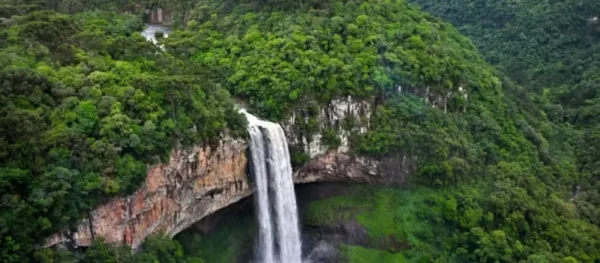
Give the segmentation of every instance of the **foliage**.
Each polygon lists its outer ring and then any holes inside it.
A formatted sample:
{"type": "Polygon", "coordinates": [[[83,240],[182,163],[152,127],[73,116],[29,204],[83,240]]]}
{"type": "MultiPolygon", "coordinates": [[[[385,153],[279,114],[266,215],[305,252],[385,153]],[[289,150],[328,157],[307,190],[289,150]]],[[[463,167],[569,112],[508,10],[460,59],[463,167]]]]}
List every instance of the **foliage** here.
{"type": "MultiPolygon", "coordinates": [[[[579,174],[572,148],[565,142],[556,142],[554,137],[561,133],[570,131],[559,128],[552,130],[553,124],[543,117],[518,107],[527,103],[526,99],[510,101],[501,94],[489,98],[483,94],[471,94],[468,112],[460,113],[450,112],[445,114],[439,110],[432,109],[418,98],[404,95],[391,99],[377,108],[373,115],[370,130],[356,140],[359,151],[370,155],[389,155],[399,152],[418,157],[418,174],[412,177],[413,184],[460,189],[448,193],[438,190],[427,203],[432,209],[420,209],[424,219],[433,218],[437,224],[435,233],[441,239],[431,239],[424,242],[431,244],[444,240],[434,258],[440,262],[527,262],[542,257],[548,262],[560,262],[565,258],[571,257],[579,262],[593,262],[600,257],[595,236],[600,230],[592,216],[596,214],[594,190],[583,192],[584,200],[569,202],[569,198],[579,199],[578,193],[571,194],[572,186],[578,184],[585,175],[579,174]],[[578,214],[576,206],[585,207],[585,213],[578,214]]],[[[356,218],[372,233],[382,233],[376,229],[393,229],[401,219],[385,221],[384,215],[374,216],[368,215],[363,223],[359,214],[356,218]]],[[[402,210],[400,204],[385,205],[383,210],[390,214],[402,210]]],[[[513,93],[519,89],[506,80],[506,88],[513,93]]],[[[418,247],[406,252],[429,253],[418,247]]],[[[377,207],[380,202],[369,202],[377,207]]],[[[376,192],[385,195],[385,189],[376,192]]],[[[367,199],[361,194],[361,200],[367,199]]]]}
{"type": "Polygon", "coordinates": [[[504,72],[508,74],[519,83],[540,88],[549,83],[563,81],[565,74],[561,74],[572,57],[580,56],[600,39],[600,26],[592,19],[600,14],[600,4],[596,1],[579,1],[573,0],[551,1],[538,1],[534,0],[514,1],[506,0],[502,1],[464,0],[439,2],[422,0],[412,0],[426,10],[449,21],[458,27],[463,33],[472,38],[474,42],[491,63],[497,65],[504,72]]]}
{"type": "MultiPolygon", "coordinates": [[[[576,213],[570,200],[572,187],[588,176],[580,173],[582,156],[588,158],[587,167],[594,166],[595,136],[595,132],[585,132],[585,144],[590,150],[584,153],[574,148],[570,136],[579,142],[579,133],[560,123],[552,123],[550,118],[573,118],[559,108],[551,115],[539,111],[538,96],[522,89],[523,80],[540,72],[558,72],[547,64],[571,55],[572,49],[562,50],[562,45],[577,48],[588,45],[578,36],[571,45],[566,45],[570,37],[562,37],[555,43],[536,31],[534,40],[513,37],[516,31],[532,28],[537,18],[552,22],[564,7],[544,13],[544,2],[534,17],[527,14],[535,9],[519,8],[520,29],[513,29],[510,15],[498,11],[490,18],[475,5],[471,6],[477,12],[474,21],[506,20],[496,28],[508,28],[506,39],[524,39],[523,49],[514,42],[497,37],[487,42],[481,37],[476,44],[485,43],[501,57],[500,69],[517,80],[517,85],[503,76],[501,85],[496,73],[480,60],[469,41],[463,39],[449,26],[415,10],[401,1],[328,1],[321,5],[284,2],[233,5],[228,1],[216,3],[207,0],[189,27],[190,31],[178,32],[164,44],[176,56],[225,72],[222,82],[232,93],[248,101],[251,108],[272,119],[282,119],[298,108],[305,109],[310,125],[312,106],[319,108],[333,99],[349,95],[360,98],[373,98],[376,103],[368,133],[353,138],[353,150],[378,157],[403,153],[418,157],[418,174],[412,178],[413,184],[460,189],[452,192],[434,194],[428,202],[435,210],[424,209],[424,218],[435,217],[444,241],[428,240],[422,243],[438,246],[436,258],[439,262],[490,262],[567,261],[593,262],[599,258],[594,237],[599,230],[593,223],[595,191],[585,192],[582,217],[576,213]],[[434,108],[422,97],[447,99],[443,110],[434,108]],[[526,71],[518,59],[540,66],[533,71],[526,71]],[[448,47],[439,51],[438,46],[448,47]]],[[[362,221],[375,235],[386,236],[400,219],[391,217],[398,208],[382,201],[385,213],[362,221]]],[[[558,20],[565,25],[559,32],[571,31],[581,21],[568,16],[558,20]]],[[[594,118],[594,107],[576,117],[594,118]]],[[[330,215],[326,208],[318,208],[313,214],[330,215]]],[[[579,7],[572,2],[567,13],[574,14],[579,7]]],[[[555,79],[540,79],[539,83],[554,83],[555,79]]],[[[595,4],[585,3],[587,11],[595,9],[595,4]]],[[[585,85],[592,93],[594,81],[585,85]]],[[[500,0],[495,6],[502,7],[507,3],[500,0]]],[[[486,52],[492,64],[499,63],[486,52]]],[[[524,5],[539,2],[522,1],[524,5]]],[[[324,139],[332,139],[328,131],[324,139]]],[[[586,36],[595,38],[594,31],[586,36]]],[[[585,76],[596,77],[591,71],[585,76]]]]}
{"type": "Polygon", "coordinates": [[[136,0],[0,0],[0,17],[9,17],[12,15],[21,15],[29,13],[29,12],[42,9],[55,11],[63,13],[72,14],[80,12],[100,9],[104,10],[119,11],[131,11],[135,10],[140,1],[136,0]]]}
{"type": "Polygon", "coordinates": [[[170,149],[216,140],[228,129],[232,135],[243,135],[246,120],[236,111],[227,91],[203,79],[209,79],[201,69],[181,66],[181,62],[161,52],[136,32],[142,25],[138,17],[107,12],[89,12],[71,16],[42,11],[30,13],[15,19],[11,26],[0,30],[10,36],[0,51],[0,166],[0,257],[6,262],[14,262],[28,257],[34,246],[50,234],[73,223],[95,206],[113,196],[133,192],[145,178],[147,165],[167,160],[170,149]]]}
{"type": "Polygon", "coordinates": [[[489,182],[499,181],[499,174],[493,173],[489,181],[483,181],[471,186],[454,187],[444,190],[425,188],[418,188],[410,191],[392,187],[352,185],[348,194],[311,202],[302,214],[307,225],[325,227],[354,221],[365,227],[370,235],[369,248],[341,245],[342,257],[352,262],[376,262],[383,257],[390,260],[405,260],[409,262],[528,262],[537,258],[543,258],[548,262],[561,262],[568,257],[583,262],[592,262],[599,257],[597,236],[600,230],[577,217],[574,206],[549,193],[549,199],[537,198],[520,187],[512,185],[506,179],[496,183],[489,182]]]}
{"type": "Polygon", "coordinates": [[[350,187],[352,194],[332,197],[327,199],[311,202],[304,211],[301,211],[302,218],[307,226],[333,226],[344,223],[357,222],[368,230],[369,236],[369,247],[395,252],[403,252],[405,256],[412,260],[426,257],[429,251],[433,251],[438,242],[434,239],[436,234],[441,235],[445,230],[434,231],[434,227],[431,216],[427,212],[427,200],[442,194],[428,189],[420,189],[413,191],[403,191],[399,189],[391,188],[355,185],[350,187]]]}
{"type": "Polygon", "coordinates": [[[519,102],[522,110],[529,111],[530,121],[537,122],[534,127],[544,130],[544,136],[547,141],[536,139],[541,147],[551,150],[561,148],[562,154],[544,154],[543,158],[546,162],[552,159],[576,166],[576,170],[569,174],[574,180],[574,192],[572,200],[577,206],[578,213],[594,224],[599,225],[594,216],[600,214],[600,192],[598,188],[600,161],[597,153],[599,148],[597,132],[600,127],[599,113],[600,91],[599,81],[600,57],[598,52],[600,36],[600,24],[598,20],[600,13],[600,4],[596,1],[488,1],[466,0],[446,2],[438,2],[415,0],[423,8],[452,22],[464,33],[471,37],[489,61],[498,66],[501,70],[524,88],[511,87],[513,99],[519,102]],[[545,115],[551,123],[539,122],[545,115]]]}
{"type": "MultiPolygon", "coordinates": [[[[497,80],[467,39],[461,37],[453,27],[433,17],[425,15],[402,1],[329,1],[330,8],[323,10],[309,6],[297,10],[279,9],[269,5],[236,5],[230,1],[208,1],[198,9],[217,10],[206,16],[192,16],[187,31],[175,31],[164,42],[165,48],[175,56],[218,71],[216,80],[237,96],[247,101],[251,109],[270,119],[279,120],[288,115],[296,108],[320,107],[336,98],[349,95],[360,98],[367,98],[397,90],[398,86],[410,86],[423,91],[428,85],[435,94],[443,94],[463,88],[477,87],[488,89],[497,84],[497,80]]],[[[293,1],[276,1],[284,5],[293,1]]]]}
{"type": "MultiPolygon", "coordinates": [[[[186,256],[201,258],[207,262],[216,263],[221,263],[235,262],[241,258],[247,258],[252,252],[254,240],[257,231],[255,227],[256,223],[252,209],[249,211],[229,211],[230,214],[225,215],[221,214],[221,218],[218,219],[218,223],[212,226],[210,231],[206,232],[199,231],[192,228],[184,231],[177,236],[176,240],[182,244],[186,256]]],[[[224,213],[223,210],[218,213],[224,213]]]]}
{"type": "Polygon", "coordinates": [[[399,263],[403,263],[407,262],[403,255],[399,253],[393,254],[387,251],[375,249],[368,249],[363,247],[357,246],[352,246],[342,245],[341,249],[343,254],[341,259],[343,262],[358,263],[380,262],[399,263]]]}
{"type": "Polygon", "coordinates": [[[102,237],[95,239],[91,246],[83,253],[73,253],[68,251],[60,250],[56,251],[49,249],[38,250],[35,254],[35,259],[39,262],[83,263],[118,263],[122,262],[141,263],[154,263],[158,262],[165,263],[205,263],[202,259],[194,257],[184,256],[181,244],[164,236],[158,235],[154,235],[147,238],[142,245],[140,252],[134,254],[130,247],[126,246],[122,246],[106,243],[102,237]]]}
{"type": "MultiPolygon", "coordinates": [[[[244,135],[245,120],[235,111],[229,91],[261,116],[280,121],[295,113],[306,120],[300,129],[308,135],[320,127],[315,115],[332,100],[348,96],[374,102],[368,133],[351,135],[352,151],[375,158],[404,155],[416,158],[417,172],[408,182],[415,190],[369,187],[357,189],[352,196],[337,197],[311,204],[304,222],[315,225],[329,225],[353,219],[369,231],[371,248],[342,245],[342,255],[351,262],[404,261],[443,262],[595,262],[599,260],[600,170],[600,109],[598,40],[600,28],[593,18],[600,10],[598,1],[487,1],[479,0],[435,1],[414,0],[426,9],[455,23],[473,42],[460,35],[454,27],[400,0],[339,0],[317,1],[265,0],[155,0],[141,1],[145,7],[173,6],[176,23],[187,27],[159,41],[164,50],[147,42],[137,33],[143,25],[141,16],[91,10],[96,8],[135,11],[136,1],[0,0],[0,259],[5,263],[25,260],[73,262],[231,262],[243,252],[253,233],[241,222],[210,235],[181,235],[183,245],[160,237],[148,238],[140,254],[132,255],[129,248],[106,244],[99,238],[83,255],[45,249],[32,252],[49,234],[70,225],[101,202],[113,196],[132,192],[145,177],[146,165],[166,160],[171,148],[217,140],[222,134],[244,135]],[[475,46],[501,71],[497,73],[481,58],[475,46]]],[[[328,126],[322,135],[326,145],[333,148],[341,144],[335,130],[328,126]]],[[[295,168],[309,159],[301,150],[291,149],[295,168]]]]}
{"type": "Polygon", "coordinates": [[[300,167],[310,160],[310,158],[302,148],[298,147],[292,147],[294,146],[290,147],[289,148],[291,163],[293,168],[298,168],[300,167]]]}

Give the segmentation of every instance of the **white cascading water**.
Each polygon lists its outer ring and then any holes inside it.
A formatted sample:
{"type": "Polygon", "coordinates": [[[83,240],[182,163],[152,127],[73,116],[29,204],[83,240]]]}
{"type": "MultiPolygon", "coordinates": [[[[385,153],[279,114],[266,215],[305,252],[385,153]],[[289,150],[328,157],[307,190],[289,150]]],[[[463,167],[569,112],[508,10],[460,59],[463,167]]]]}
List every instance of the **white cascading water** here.
{"type": "Polygon", "coordinates": [[[257,204],[259,228],[258,255],[260,263],[301,263],[301,244],[298,224],[296,200],[292,175],[292,171],[286,138],[282,127],[278,124],[262,120],[245,112],[249,123],[248,128],[250,136],[251,167],[256,183],[257,191],[255,200],[257,204]]]}
{"type": "Polygon", "coordinates": [[[164,37],[167,38],[170,32],[171,31],[169,27],[158,25],[146,25],[145,29],[141,32],[141,34],[146,40],[151,42],[155,44],[157,43],[157,40],[155,36],[156,32],[162,32],[164,37]]]}

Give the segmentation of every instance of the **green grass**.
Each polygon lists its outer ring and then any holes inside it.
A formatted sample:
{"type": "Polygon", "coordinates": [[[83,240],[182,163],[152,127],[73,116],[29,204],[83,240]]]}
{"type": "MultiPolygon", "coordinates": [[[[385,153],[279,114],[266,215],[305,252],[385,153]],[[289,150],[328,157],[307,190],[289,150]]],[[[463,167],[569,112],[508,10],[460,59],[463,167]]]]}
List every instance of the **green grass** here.
{"type": "Polygon", "coordinates": [[[372,263],[376,262],[397,263],[404,263],[409,262],[402,253],[391,253],[383,250],[375,249],[368,249],[363,247],[357,246],[353,246],[343,245],[341,249],[342,256],[343,260],[352,263],[372,263]]]}
{"type": "Polygon", "coordinates": [[[427,204],[429,200],[438,199],[444,196],[444,192],[439,190],[435,191],[425,188],[420,188],[413,190],[404,190],[399,188],[375,186],[357,185],[351,187],[351,194],[344,195],[311,202],[303,212],[303,222],[308,225],[319,226],[333,225],[344,222],[355,221],[366,228],[369,234],[371,246],[393,252],[402,252],[395,254],[378,250],[372,250],[351,246],[345,246],[342,250],[349,258],[351,262],[412,262],[422,260],[432,253],[438,250],[440,240],[437,236],[445,234],[443,228],[436,226],[432,217],[434,212],[427,204]],[[391,261],[380,261],[380,257],[390,257],[391,261]],[[398,261],[401,257],[403,261],[398,261]]]}
{"type": "MultiPolygon", "coordinates": [[[[311,202],[301,212],[303,224],[313,226],[326,226],[353,221],[357,222],[367,230],[369,235],[369,248],[345,244],[340,247],[340,255],[343,260],[349,262],[427,262],[435,255],[440,253],[441,242],[447,236],[445,228],[435,224],[436,210],[431,204],[438,203],[446,197],[447,192],[443,190],[433,190],[426,188],[418,188],[414,190],[404,190],[399,188],[363,185],[352,185],[346,194],[311,202]]],[[[182,243],[186,255],[202,258],[208,263],[221,263],[236,262],[244,253],[251,252],[256,223],[253,213],[225,216],[210,234],[202,234],[193,230],[187,230],[176,238],[182,243]]]]}

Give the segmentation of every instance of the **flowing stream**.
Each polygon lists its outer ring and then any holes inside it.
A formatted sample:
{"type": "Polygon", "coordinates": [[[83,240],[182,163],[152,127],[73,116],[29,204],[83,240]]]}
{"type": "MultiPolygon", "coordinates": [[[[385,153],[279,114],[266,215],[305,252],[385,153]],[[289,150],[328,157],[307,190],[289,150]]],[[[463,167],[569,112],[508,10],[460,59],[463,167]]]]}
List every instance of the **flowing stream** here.
{"type": "Polygon", "coordinates": [[[248,127],[250,138],[251,170],[256,182],[257,191],[256,195],[257,213],[259,225],[258,255],[258,261],[264,263],[301,263],[301,244],[299,231],[298,216],[291,166],[286,137],[282,128],[279,124],[261,120],[251,114],[245,113],[249,122],[248,127]]]}

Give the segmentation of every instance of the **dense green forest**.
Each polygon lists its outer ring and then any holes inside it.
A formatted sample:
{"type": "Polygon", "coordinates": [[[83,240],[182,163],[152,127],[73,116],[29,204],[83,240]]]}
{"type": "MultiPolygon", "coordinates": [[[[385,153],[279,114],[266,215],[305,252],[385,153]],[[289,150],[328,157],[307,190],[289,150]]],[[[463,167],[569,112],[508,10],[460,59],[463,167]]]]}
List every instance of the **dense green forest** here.
{"type": "Polygon", "coordinates": [[[234,260],[235,248],[248,241],[246,229],[234,227],[206,238],[184,235],[174,242],[158,235],[147,240],[138,254],[131,255],[130,248],[106,244],[99,238],[84,254],[36,248],[49,234],[70,225],[95,206],[113,196],[129,193],[145,178],[146,165],[166,160],[171,148],[214,141],[224,134],[244,136],[245,119],[234,110],[234,97],[262,117],[277,121],[285,119],[295,110],[303,108],[307,115],[305,133],[315,132],[314,114],[332,99],[349,96],[375,101],[369,132],[351,135],[352,152],[372,156],[392,156],[400,152],[419,157],[418,168],[407,188],[359,186],[350,194],[310,203],[301,220],[308,226],[327,226],[354,219],[367,229],[371,239],[369,247],[341,245],[342,259],[351,262],[593,262],[600,260],[600,135],[600,55],[597,51],[600,29],[594,17],[600,16],[600,3],[592,1],[490,1],[478,0],[438,1],[414,0],[433,16],[402,0],[356,0],[296,1],[282,0],[46,1],[0,0],[0,262],[209,262],[234,260]],[[143,15],[134,15],[143,6],[171,7],[175,17],[187,17],[187,23],[176,20],[177,30],[160,42],[164,50],[147,42],[139,33],[143,26],[143,15]],[[337,207],[374,207],[366,214],[360,211],[339,219],[332,214],[337,207]],[[444,99],[444,107],[434,107],[421,97],[425,90],[444,99]]]}
{"type": "Polygon", "coordinates": [[[460,0],[447,2],[423,0],[414,0],[410,1],[419,4],[426,10],[451,22],[465,34],[470,37],[488,60],[519,83],[526,84],[528,89],[547,87],[572,80],[582,73],[577,68],[593,53],[600,38],[600,29],[597,18],[600,13],[600,4],[596,1],[537,1],[531,0],[513,1],[460,0]]]}
{"type": "Polygon", "coordinates": [[[564,158],[575,159],[581,192],[574,201],[580,214],[595,224],[599,224],[600,213],[598,209],[600,189],[600,159],[597,153],[600,148],[599,132],[600,94],[599,76],[600,68],[600,1],[478,1],[468,0],[443,3],[433,1],[413,0],[426,10],[453,23],[465,34],[470,37],[490,62],[495,65],[521,87],[517,93],[509,94],[514,97],[527,97],[533,104],[522,108],[542,111],[553,127],[562,136],[554,138],[549,137],[553,145],[559,145],[562,139],[571,149],[564,158]]]}
{"type": "Polygon", "coordinates": [[[14,262],[25,261],[37,245],[52,233],[75,222],[95,206],[113,196],[133,192],[145,178],[147,165],[166,160],[172,147],[211,142],[225,133],[240,135],[245,131],[245,120],[234,108],[234,103],[226,90],[201,80],[208,78],[204,69],[187,66],[148,42],[138,33],[144,25],[140,16],[120,15],[110,12],[96,11],[68,15],[45,11],[36,11],[4,19],[0,32],[2,41],[0,45],[0,168],[0,257],[2,262],[14,262]]]}
{"type": "Polygon", "coordinates": [[[584,183],[592,188],[598,176],[600,161],[596,153],[600,146],[597,133],[599,126],[598,114],[600,98],[598,81],[600,37],[600,3],[596,1],[474,1],[470,0],[441,3],[432,1],[414,0],[425,9],[453,23],[465,34],[471,38],[489,62],[495,65],[516,83],[523,86],[521,96],[528,96],[539,107],[553,124],[561,127],[563,132],[570,136],[569,144],[574,148],[579,172],[585,178],[595,179],[584,183]]]}

